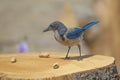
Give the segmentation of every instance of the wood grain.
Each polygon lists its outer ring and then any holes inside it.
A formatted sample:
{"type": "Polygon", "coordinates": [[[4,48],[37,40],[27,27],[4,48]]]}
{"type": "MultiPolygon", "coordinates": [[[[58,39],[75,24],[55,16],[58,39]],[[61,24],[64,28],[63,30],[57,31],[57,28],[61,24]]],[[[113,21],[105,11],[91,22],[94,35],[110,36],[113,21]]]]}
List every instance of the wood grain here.
{"type": "Polygon", "coordinates": [[[50,53],[49,52],[50,56],[49,58],[40,58],[38,55],[42,53],[31,53],[21,54],[17,53],[15,54],[1,54],[0,57],[0,78],[2,79],[6,79],[19,80],[17,79],[25,80],[29,80],[27,79],[34,80],[86,80],[88,79],[85,79],[88,74],[89,79],[91,75],[91,78],[89,80],[93,80],[92,77],[95,77],[97,74],[99,79],[100,74],[104,74],[104,75],[100,77],[103,77],[105,74],[107,78],[107,76],[114,75],[114,74],[116,75],[111,77],[116,77],[118,78],[117,70],[114,62],[115,62],[114,58],[112,57],[104,56],[100,55],[88,56],[82,56],[83,59],[82,60],[78,60],[78,54],[70,54],[70,59],[68,60],[64,60],[65,53],[50,53]],[[59,68],[58,69],[54,69],[53,66],[54,63],[58,63],[59,64],[59,68]],[[10,63],[12,62],[10,61],[12,57],[14,57],[18,60],[14,63],[10,63]],[[106,72],[107,70],[107,74],[106,72]]]}

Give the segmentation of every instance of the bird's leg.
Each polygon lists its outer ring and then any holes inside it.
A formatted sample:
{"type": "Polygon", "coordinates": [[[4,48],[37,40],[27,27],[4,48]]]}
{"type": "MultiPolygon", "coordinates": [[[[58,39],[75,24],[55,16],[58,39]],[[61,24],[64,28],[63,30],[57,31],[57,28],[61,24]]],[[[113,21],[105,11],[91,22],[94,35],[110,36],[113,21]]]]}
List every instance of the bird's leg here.
{"type": "Polygon", "coordinates": [[[69,58],[68,55],[71,48],[72,47],[68,47],[68,49],[65,59],[68,59],[69,58]]]}
{"type": "Polygon", "coordinates": [[[79,58],[81,61],[81,48],[79,44],[78,45],[80,57],[79,58]]]}

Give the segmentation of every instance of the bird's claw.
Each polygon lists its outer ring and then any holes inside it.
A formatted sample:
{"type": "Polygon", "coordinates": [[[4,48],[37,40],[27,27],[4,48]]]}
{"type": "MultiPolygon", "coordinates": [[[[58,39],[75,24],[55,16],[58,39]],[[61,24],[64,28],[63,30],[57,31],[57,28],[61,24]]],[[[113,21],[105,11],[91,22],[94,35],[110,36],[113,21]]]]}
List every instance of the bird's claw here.
{"type": "Polygon", "coordinates": [[[67,60],[71,57],[66,57],[63,59],[67,60]]]}
{"type": "Polygon", "coordinates": [[[77,59],[79,60],[82,60],[83,58],[81,56],[77,59]]]}

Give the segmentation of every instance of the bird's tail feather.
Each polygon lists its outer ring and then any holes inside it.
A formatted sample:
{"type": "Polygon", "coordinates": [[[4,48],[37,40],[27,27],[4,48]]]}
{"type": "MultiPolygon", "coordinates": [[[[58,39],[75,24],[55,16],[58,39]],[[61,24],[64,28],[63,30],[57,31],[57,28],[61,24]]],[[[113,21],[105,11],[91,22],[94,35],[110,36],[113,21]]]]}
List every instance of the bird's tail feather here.
{"type": "Polygon", "coordinates": [[[82,27],[82,29],[86,30],[87,29],[100,22],[98,21],[94,21],[96,22],[91,22],[82,27]]]}

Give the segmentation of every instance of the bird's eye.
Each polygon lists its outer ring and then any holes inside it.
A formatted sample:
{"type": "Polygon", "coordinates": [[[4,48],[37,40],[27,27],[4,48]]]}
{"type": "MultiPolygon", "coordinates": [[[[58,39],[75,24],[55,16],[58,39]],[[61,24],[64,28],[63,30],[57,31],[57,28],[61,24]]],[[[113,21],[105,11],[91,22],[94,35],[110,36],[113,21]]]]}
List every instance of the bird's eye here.
{"type": "Polygon", "coordinates": [[[49,26],[52,28],[55,26],[51,25],[49,26]]]}
{"type": "Polygon", "coordinates": [[[57,26],[55,25],[50,25],[49,29],[50,27],[52,30],[56,30],[57,28],[57,26]]]}

